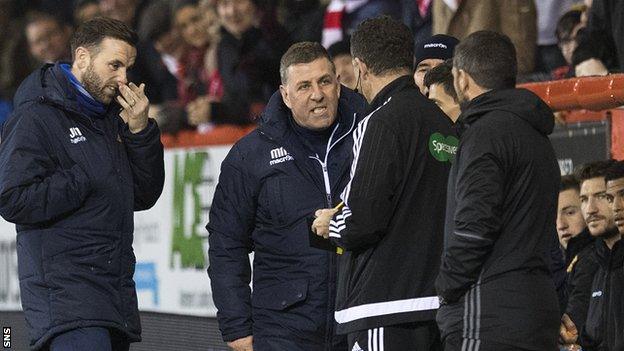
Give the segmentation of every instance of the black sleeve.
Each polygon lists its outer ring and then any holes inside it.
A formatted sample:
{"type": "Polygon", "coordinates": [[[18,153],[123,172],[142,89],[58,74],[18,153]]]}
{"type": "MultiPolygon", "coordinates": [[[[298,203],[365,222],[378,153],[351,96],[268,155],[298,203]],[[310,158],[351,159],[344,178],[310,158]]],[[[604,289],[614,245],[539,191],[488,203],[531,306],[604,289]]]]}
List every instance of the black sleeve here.
{"type": "Polygon", "coordinates": [[[580,332],[583,328],[587,318],[587,314],[592,291],[591,289],[594,277],[599,265],[589,251],[583,251],[576,256],[576,263],[573,263],[574,266],[567,268],[572,271],[569,283],[569,295],[566,312],[580,332]]]}
{"type": "Polygon", "coordinates": [[[251,233],[253,229],[257,197],[256,192],[256,183],[245,170],[243,159],[235,145],[221,166],[221,172],[210,212],[209,222],[207,226],[209,233],[209,265],[208,272],[210,279],[214,302],[218,310],[217,316],[222,336],[225,341],[232,341],[252,334],[251,293],[250,285],[251,273],[249,254],[253,248],[251,233]]]}
{"type": "Polygon", "coordinates": [[[160,140],[160,132],[156,123],[153,119],[149,119],[147,128],[136,134],[132,134],[126,125],[123,126],[121,135],[124,141],[133,178],[134,192],[134,210],[137,211],[148,209],[154,205],[158,199],[163,189],[164,183],[164,155],[163,146],[160,140]]]}
{"type": "Polygon", "coordinates": [[[372,245],[381,240],[387,228],[392,213],[395,200],[395,192],[404,172],[405,164],[397,135],[380,119],[369,119],[362,122],[354,134],[354,157],[351,173],[351,178],[341,196],[345,206],[331,219],[329,236],[335,244],[348,250],[352,250],[372,245]]]}
{"type": "Polygon", "coordinates": [[[554,282],[558,297],[560,309],[561,312],[565,311],[565,307],[568,299],[566,284],[566,267],[563,253],[560,246],[556,232],[553,226],[553,231],[548,233],[551,234],[550,251],[550,257],[549,268],[554,282]]]}
{"type": "Polygon", "coordinates": [[[477,125],[471,127],[462,138],[456,159],[458,170],[454,185],[455,191],[455,211],[453,215],[454,229],[452,233],[446,233],[446,243],[442,258],[440,272],[436,281],[436,288],[440,296],[447,302],[454,302],[461,298],[472,285],[478,281],[483,265],[500,234],[505,176],[504,166],[498,151],[504,148],[504,139],[491,128],[477,125]]]}

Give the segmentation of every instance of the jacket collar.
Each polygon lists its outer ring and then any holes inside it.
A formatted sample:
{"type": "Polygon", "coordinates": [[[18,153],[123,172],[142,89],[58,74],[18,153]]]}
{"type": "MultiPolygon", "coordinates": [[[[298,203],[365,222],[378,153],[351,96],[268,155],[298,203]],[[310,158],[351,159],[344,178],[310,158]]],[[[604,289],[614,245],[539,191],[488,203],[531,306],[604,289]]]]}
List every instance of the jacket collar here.
{"type": "Polygon", "coordinates": [[[610,270],[619,268],[624,266],[624,244],[623,240],[620,240],[615,243],[612,249],[609,249],[605,242],[601,239],[597,239],[595,242],[596,254],[597,260],[604,270],[610,270]]]}
{"type": "MultiPolygon", "coordinates": [[[[284,103],[280,92],[276,91],[270,99],[262,115],[258,129],[260,133],[277,142],[283,143],[287,140],[293,140],[288,136],[295,133],[291,125],[292,113],[284,103]]],[[[355,95],[357,94],[342,86],[338,106],[338,128],[334,134],[333,140],[336,140],[352,130],[358,117],[355,110],[352,106],[357,102],[354,100],[361,100],[361,97],[355,95]]]]}
{"type": "Polygon", "coordinates": [[[398,78],[393,81],[384,87],[374,98],[371,103],[367,112],[368,114],[377,109],[381,106],[390,98],[395,94],[400,91],[411,88],[417,89],[412,76],[406,75],[398,78]]]}

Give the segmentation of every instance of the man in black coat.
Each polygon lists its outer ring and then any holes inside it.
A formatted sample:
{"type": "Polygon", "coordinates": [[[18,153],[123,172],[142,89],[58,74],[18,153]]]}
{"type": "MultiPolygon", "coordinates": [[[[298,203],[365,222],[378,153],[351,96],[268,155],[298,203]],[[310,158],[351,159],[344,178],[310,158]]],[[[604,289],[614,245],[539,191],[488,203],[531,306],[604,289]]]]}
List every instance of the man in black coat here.
{"type": "Polygon", "coordinates": [[[620,201],[618,192],[621,191],[621,182],[624,177],[623,169],[612,161],[599,161],[582,166],[577,172],[581,185],[580,195],[582,211],[591,233],[596,238],[591,252],[593,259],[597,262],[590,288],[591,293],[586,321],[582,329],[577,328],[579,336],[579,343],[585,351],[615,351],[624,349],[624,331],[622,327],[624,308],[622,297],[624,277],[624,249],[615,219],[613,207],[618,207],[620,201]],[[610,188],[606,187],[609,182],[610,188]]]}
{"type": "Polygon", "coordinates": [[[565,254],[566,277],[565,288],[565,297],[563,308],[562,325],[560,329],[560,338],[563,344],[574,344],[578,335],[578,330],[581,330],[585,322],[591,294],[591,286],[594,275],[597,268],[597,264],[592,254],[594,238],[586,224],[581,207],[579,182],[574,175],[567,175],[561,177],[561,184],[558,202],[557,223],[557,230],[561,247],[565,254]],[[566,327],[572,325],[576,327],[574,332],[568,331],[566,327]]]}
{"type": "Polygon", "coordinates": [[[335,251],[322,250],[323,246],[310,239],[308,221],[316,208],[334,206],[339,202],[338,196],[348,180],[352,143],[351,136],[367,105],[361,96],[339,85],[334,66],[325,49],[317,43],[304,42],[293,45],[281,59],[281,88],[273,96],[263,114],[259,127],[234,145],[223,163],[207,226],[209,233],[209,274],[222,337],[234,351],[269,351],[278,350],[301,351],[344,350],[340,337],[334,335],[333,311],[335,294],[337,257],[335,251]],[[252,278],[249,255],[253,250],[253,293],[248,286],[252,278]]]}
{"type": "Polygon", "coordinates": [[[491,31],[480,31],[470,35],[456,47],[453,62],[454,83],[462,108],[458,122],[460,126],[460,144],[449,177],[446,217],[445,244],[440,272],[435,285],[442,301],[437,317],[446,350],[491,351],[512,350],[556,350],[560,315],[555,286],[549,270],[551,248],[556,245],[555,219],[559,186],[559,168],[548,136],[554,128],[553,114],[546,104],[530,91],[515,88],[517,69],[516,51],[508,37],[491,31]]]}
{"type": "Polygon", "coordinates": [[[354,157],[350,180],[341,197],[344,202],[342,209],[319,209],[314,226],[317,234],[329,238],[346,251],[340,264],[335,320],[338,334],[348,334],[349,350],[376,350],[399,351],[408,350],[435,351],[441,347],[435,316],[438,304],[434,283],[442,252],[446,182],[458,146],[451,122],[435,104],[420,93],[411,75],[413,52],[410,31],[405,25],[388,17],[377,17],[363,22],[352,35],[351,49],[360,80],[360,88],[371,105],[368,116],[359,124],[354,135],[354,157]]]}
{"type": "Polygon", "coordinates": [[[147,117],[149,102],[144,93],[144,84],[137,86],[127,81],[126,71],[134,62],[136,55],[136,34],[124,24],[115,20],[100,18],[85,23],[74,35],[72,40],[73,64],[48,64],[35,72],[23,82],[15,97],[15,111],[4,127],[0,147],[0,216],[17,225],[17,253],[22,304],[30,334],[32,348],[69,351],[88,350],[93,351],[128,350],[130,342],[139,341],[141,331],[134,280],[135,257],[133,251],[133,212],[150,208],[157,200],[162,190],[164,179],[163,151],[158,125],[147,117]]]}

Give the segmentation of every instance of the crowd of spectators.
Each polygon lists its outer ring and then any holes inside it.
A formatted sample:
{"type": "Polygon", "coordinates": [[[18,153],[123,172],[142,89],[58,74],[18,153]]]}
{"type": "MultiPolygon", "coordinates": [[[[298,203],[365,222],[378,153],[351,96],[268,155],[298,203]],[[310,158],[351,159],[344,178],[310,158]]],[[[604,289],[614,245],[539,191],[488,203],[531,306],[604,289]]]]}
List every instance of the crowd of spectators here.
{"type": "Polygon", "coordinates": [[[70,61],[69,38],[76,27],[94,16],[107,16],[125,22],[139,33],[140,41],[137,60],[130,73],[131,81],[146,83],[146,91],[153,105],[150,114],[158,120],[165,133],[176,133],[181,130],[197,130],[204,133],[221,124],[240,125],[254,124],[271,95],[279,86],[279,59],[292,42],[317,41],[328,47],[344,85],[355,89],[357,77],[350,64],[349,36],[364,19],[381,15],[388,15],[401,20],[412,29],[415,46],[437,34],[445,34],[461,40],[474,31],[486,29],[508,34],[517,49],[519,65],[519,82],[541,81],[618,72],[624,68],[624,2],[613,0],[292,0],[43,0],[33,1],[1,0],[0,25],[4,28],[0,33],[0,126],[10,112],[13,94],[21,81],[41,64],[58,61],[70,61]]]}

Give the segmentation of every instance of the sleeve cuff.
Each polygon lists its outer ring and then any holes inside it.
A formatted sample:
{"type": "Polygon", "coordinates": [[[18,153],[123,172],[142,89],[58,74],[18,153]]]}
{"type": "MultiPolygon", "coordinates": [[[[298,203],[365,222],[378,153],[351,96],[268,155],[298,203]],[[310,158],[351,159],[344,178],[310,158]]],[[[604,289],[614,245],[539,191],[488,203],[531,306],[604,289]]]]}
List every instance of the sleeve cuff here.
{"type": "Polygon", "coordinates": [[[252,335],[252,329],[251,327],[238,331],[234,332],[224,333],[222,335],[223,339],[225,342],[229,342],[252,335]]]}
{"type": "Polygon", "coordinates": [[[138,133],[134,134],[130,131],[128,125],[124,123],[121,133],[121,137],[126,140],[133,141],[140,141],[153,138],[155,136],[159,135],[159,129],[157,124],[155,120],[150,118],[146,127],[138,133]]]}

